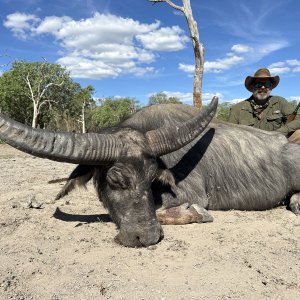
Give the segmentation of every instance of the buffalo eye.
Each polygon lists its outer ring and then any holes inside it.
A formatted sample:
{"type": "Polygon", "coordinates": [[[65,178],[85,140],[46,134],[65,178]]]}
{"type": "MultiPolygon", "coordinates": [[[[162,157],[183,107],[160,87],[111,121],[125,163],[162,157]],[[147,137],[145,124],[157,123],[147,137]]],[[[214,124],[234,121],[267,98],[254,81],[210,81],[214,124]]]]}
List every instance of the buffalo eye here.
{"type": "Polygon", "coordinates": [[[133,172],[130,172],[127,167],[123,166],[113,166],[108,170],[106,179],[107,179],[108,184],[113,188],[118,189],[118,188],[125,189],[129,188],[133,186],[133,180],[132,175],[133,177],[133,172]]]}

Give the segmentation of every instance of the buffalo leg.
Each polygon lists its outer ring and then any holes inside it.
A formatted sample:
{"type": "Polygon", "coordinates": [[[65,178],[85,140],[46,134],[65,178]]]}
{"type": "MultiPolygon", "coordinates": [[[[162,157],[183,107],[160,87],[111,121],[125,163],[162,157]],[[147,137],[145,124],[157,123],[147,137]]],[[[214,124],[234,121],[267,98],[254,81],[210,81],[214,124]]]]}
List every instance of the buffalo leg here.
{"type": "Polygon", "coordinates": [[[156,213],[159,222],[163,225],[182,225],[192,223],[199,223],[212,222],[214,218],[209,214],[207,210],[203,208],[196,204],[192,204],[190,207],[188,203],[179,206],[166,209],[157,210],[156,213]]]}
{"type": "Polygon", "coordinates": [[[293,194],[290,200],[289,209],[290,207],[291,211],[297,215],[300,215],[300,193],[296,193],[294,194],[293,194]]]}

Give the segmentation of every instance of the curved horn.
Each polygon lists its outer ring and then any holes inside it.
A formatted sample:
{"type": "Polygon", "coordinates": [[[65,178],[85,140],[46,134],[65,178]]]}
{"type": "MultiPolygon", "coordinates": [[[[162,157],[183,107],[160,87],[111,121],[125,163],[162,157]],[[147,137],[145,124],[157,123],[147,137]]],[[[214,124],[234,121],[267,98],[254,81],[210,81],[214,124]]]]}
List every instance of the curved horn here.
{"type": "Polygon", "coordinates": [[[175,151],[188,144],[203,132],[203,131],[212,119],[215,114],[217,108],[218,102],[218,97],[213,97],[212,101],[207,108],[201,110],[197,116],[186,122],[181,125],[165,127],[150,131],[145,134],[153,153],[159,156],[175,151]]]}
{"type": "Polygon", "coordinates": [[[88,164],[100,164],[104,162],[113,161],[119,157],[121,150],[123,146],[121,141],[111,134],[105,134],[87,133],[83,134],[77,133],[52,132],[47,130],[35,129],[15,121],[1,114],[0,115],[0,139],[12,146],[22,151],[38,157],[47,158],[56,161],[72,163],[77,164],[81,163],[88,164]]]}

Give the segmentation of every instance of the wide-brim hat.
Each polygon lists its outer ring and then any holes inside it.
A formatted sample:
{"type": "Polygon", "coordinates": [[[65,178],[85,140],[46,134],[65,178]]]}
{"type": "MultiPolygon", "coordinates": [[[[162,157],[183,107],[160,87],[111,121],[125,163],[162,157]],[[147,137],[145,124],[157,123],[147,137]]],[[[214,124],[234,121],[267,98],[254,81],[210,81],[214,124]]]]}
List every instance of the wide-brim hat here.
{"type": "Polygon", "coordinates": [[[254,76],[247,76],[245,80],[245,87],[251,92],[253,92],[253,82],[258,79],[270,79],[270,80],[272,84],[272,89],[274,89],[278,84],[280,80],[280,78],[278,75],[274,76],[271,76],[270,71],[266,68],[260,68],[262,69],[258,69],[255,73],[254,76]]]}

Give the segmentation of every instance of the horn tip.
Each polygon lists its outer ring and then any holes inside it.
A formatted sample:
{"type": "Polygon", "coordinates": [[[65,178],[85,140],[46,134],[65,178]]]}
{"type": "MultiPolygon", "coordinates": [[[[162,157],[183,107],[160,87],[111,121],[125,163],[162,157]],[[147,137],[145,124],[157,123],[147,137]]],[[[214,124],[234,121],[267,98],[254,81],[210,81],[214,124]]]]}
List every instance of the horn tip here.
{"type": "Polygon", "coordinates": [[[213,96],[212,101],[212,102],[214,105],[218,105],[219,99],[219,97],[215,96],[213,96]]]}

